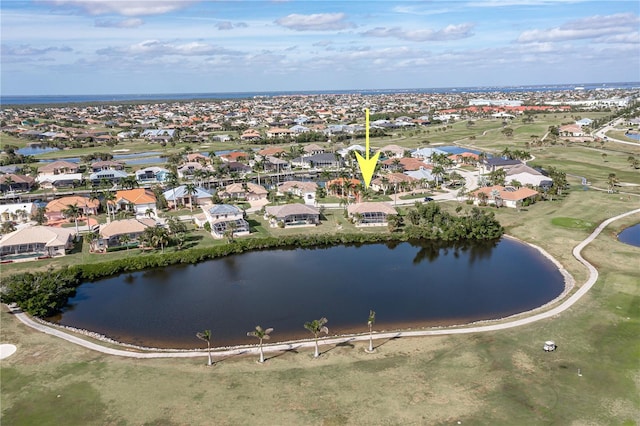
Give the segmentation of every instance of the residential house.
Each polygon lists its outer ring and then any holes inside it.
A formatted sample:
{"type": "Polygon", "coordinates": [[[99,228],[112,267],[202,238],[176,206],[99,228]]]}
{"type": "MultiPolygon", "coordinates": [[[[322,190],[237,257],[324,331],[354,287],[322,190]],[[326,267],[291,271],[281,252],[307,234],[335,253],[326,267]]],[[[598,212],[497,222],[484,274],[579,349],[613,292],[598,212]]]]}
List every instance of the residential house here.
{"type": "Polygon", "coordinates": [[[290,193],[302,197],[306,205],[315,205],[316,201],[316,192],[318,185],[314,182],[292,181],[288,181],[278,185],[277,191],[279,195],[290,193]]]}
{"type": "Polygon", "coordinates": [[[381,168],[384,170],[400,171],[401,172],[418,170],[421,168],[428,167],[428,165],[423,161],[421,159],[408,157],[403,157],[399,158],[395,157],[384,160],[381,163],[381,168]]]}
{"type": "Polygon", "coordinates": [[[222,161],[227,162],[241,161],[245,161],[249,159],[249,154],[242,152],[238,151],[234,151],[226,154],[223,154],[219,156],[222,161]]]}
{"type": "Polygon", "coordinates": [[[291,166],[298,167],[308,169],[314,169],[337,168],[341,167],[344,163],[341,157],[336,157],[336,155],[332,153],[322,153],[320,154],[315,154],[296,158],[291,161],[291,166]]]}
{"type": "Polygon", "coordinates": [[[388,226],[388,216],[393,215],[397,215],[397,211],[391,206],[382,202],[364,202],[362,203],[350,204],[347,208],[348,215],[354,222],[357,227],[374,226],[388,226]]]}
{"type": "Polygon", "coordinates": [[[9,174],[0,174],[0,192],[29,191],[35,184],[35,179],[30,176],[23,175],[19,174],[11,173],[9,174]]]}
{"type": "Polygon", "coordinates": [[[382,156],[383,155],[388,158],[400,158],[404,157],[405,148],[399,146],[394,144],[390,144],[380,148],[379,153],[380,151],[382,156]]]}
{"type": "Polygon", "coordinates": [[[211,204],[213,194],[200,187],[194,187],[195,191],[192,195],[188,193],[186,185],[181,185],[177,187],[166,191],[163,194],[170,208],[175,208],[181,205],[185,206],[198,205],[211,204]]]}
{"type": "Polygon", "coordinates": [[[0,205],[0,223],[9,222],[28,222],[35,213],[37,209],[37,205],[34,203],[26,203],[22,203],[4,204],[0,205]]]}
{"type": "Polygon", "coordinates": [[[417,179],[413,177],[403,173],[390,173],[382,175],[380,177],[376,178],[371,181],[371,188],[375,191],[382,191],[386,193],[390,190],[397,192],[402,191],[404,186],[411,185],[417,183],[417,179]]]}
{"type": "Polygon", "coordinates": [[[328,195],[343,196],[349,196],[353,194],[353,189],[357,186],[361,184],[361,181],[357,179],[341,178],[337,178],[326,182],[325,187],[328,195]]]}
{"type": "Polygon", "coordinates": [[[449,159],[458,164],[473,164],[473,165],[477,164],[480,158],[479,154],[471,152],[461,152],[463,153],[452,154],[448,156],[449,159]]]}
{"type": "Polygon", "coordinates": [[[245,220],[243,211],[234,205],[224,204],[211,205],[201,206],[207,220],[211,228],[211,233],[214,238],[223,238],[225,233],[228,229],[232,229],[235,236],[240,236],[249,235],[250,231],[249,223],[245,220]]]}
{"type": "Polygon", "coordinates": [[[241,199],[249,201],[253,201],[265,199],[267,198],[268,192],[263,186],[248,182],[246,183],[233,183],[225,187],[219,194],[220,198],[241,199]]]}
{"type": "Polygon", "coordinates": [[[533,201],[538,194],[538,191],[526,187],[522,187],[518,189],[510,186],[505,187],[497,185],[495,186],[487,187],[483,187],[472,192],[470,195],[473,199],[476,205],[480,204],[482,199],[479,195],[481,193],[485,193],[487,204],[497,204],[498,206],[503,205],[511,208],[515,208],[522,204],[525,200],[529,200],[533,201]]]}
{"type": "Polygon", "coordinates": [[[161,183],[167,180],[168,176],[171,172],[164,168],[154,166],[141,169],[136,171],[135,174],[136,181],[142,184],[161,183]]]}
{"type": "Polygon", "coordinates": [[[480,164],[479,169],[481,173],[489,173],[498,169],[508,168],[516,165],[523,164],[520,160],[511,159],[500,157],[485,158],[480,164]]]}
{"type": "Polygon", "coordinates": [[[108,182],[112,184],[117,184],[121,181],[129,176],[128,173],[122,170],[109,169],[105,169],[89,174],[89,180],[93,186],[99,186],[104,182],[108,182]]]}
{"type": "Polygon", "coordinates": [[[285,181],[287,182],[280,183],[277,188],[278,195],[283,195],[287,193],[291,193],[297,196],[303,197],[307,193],[315,193],[318,186],[315,182],[297,181],[285,181]]]}
{"type": "Polygon", "coordinates": [[[193,179],[194,175],[197,171],[202,171],[207,168],[198,162],[186,162],[180,166],[177,170],[179,178],[186,179],[193,179]]]}
{"type": "Polygon", "coordinates": [[[97,215],[100,205],[100,201],[96,199],[89,199],[88,197],[78,196],[66,196],[64,197],[58,198],[51,201],[45,206],[45,215],[48,221],[57,221],[65,219],[64,210],[68,209],[71,204],[77,206],[80,211],[82,216],[97,215]]]}
{"type": "Polygon", "coordinates": [[[420,182],[427,183],[435,180],[435,178],[431,172],[431,168],[426,166],[416,170],[409,171],[403,172],[407,175],[415,179],[420,182]]]}
{"type": "Polygon", "coordinates": [[[273,127],[275,128],[271,128],[266,131],[266,135],[268,139],[275,138],[290,138],[293,132],[290,130],[285,128],[281,128],[273,127]]]}
{"type": "Polygon", "coordinates": [[[519,164],[508,168],[505,180],[508,183],[514,180],[525,186],[529,185],[535,187],[544,187],[548,188],[552,186],[553,180],[549,177],[544,175],[537,170],[524,164],[519,164]]]}
{"type": "Polygon", "coordinates": [[[73,240],[75,236],[75,228],[68,228],[41,226],[32,226],[19,229],[3,236],[0,240],[0,256],[6,260],[10,255],[27,254],[31,254],[35,257],[50,256],[64,256],[73,246],[73,240]]]}
{"type": "Polygon", "coordinates": [[[205,165],[209,163],[210,162],[210,158],[200,153],[188,153],[186,157],[187,162],[197,162],[203,165],[205,165]]]}
{"type": "Polygon", "coordinates": [[[317,144],[313,143],[309,144],[308,144],[303,147],[303,156],[310,156],[314,155],[323,154],[325,153],[325,148],[317,144]]]}
{"type": "Polygon", "coordinates": [[[140,135],[141,138],[144,138],[152,142],[160,142],[164,141],[167,142],[173,139],[178,137],[177,129],[145,129],[140,135]]]}
{"type": "Polygon", "coordinates": [[[75,163],[63,160],[57,160],[42,166],[38,168],[38,175],[41,176],[61,175],[68,174],[74,174],[78,173],[79,169],[79,165],[75,163]]]}
{"type": "Polygon", "coordinates": [[[295,135],[310,132],[311,129],[308,127],[298,124],[296,125],[295,125],[290,128],[289,129],[292,135],[295,135]]]}
{"type": "Polygon", "coordinates": [[[559,135],[562,137],[581,137],[585,135],[585,132],[580,125],[574,124],[564,125],[559,127],[559,135]]]}
{"type": "Polygon", "coordinates": [[[121,171],[125,169],[125,164],[121,162],[113,161],[98,161],[91,164],[91,168],[94,173],[99,172],[105,170],[117,170],[121,171]]]}
{"type": "Polygon", "coordinates": [[[263,157],[272,156],[280,156],[284,154],[286,154],[286,150],[280,147],[269,147],[259,150],[257,154],[263,157]]]}
{"type": "Polygon", "coordinates": [[[265,211],[265,219],[269,220],[271,227],[281,226],[278,223],[282,223],[285,228],[289,227],[310,226],[315,226],[320,223],[320,213],[318,208],[309,205],[294,203],[295,204],[290,204],[274,206],[266,206],[265,211]]]}
{"type": "Polygon", "coordinates": [[[116,247],[122,245],[123,236],[127,236],[129,243],[133,243],[138,242],[140,238],[147,228],[152,228],[157,226],[156,220],[148,218],[135,218],[111,221],[111,222],[100,226],[99,234],[99,238],[93,245],[92,249],[95,251],[103,251],[110,247],[116,247]]]}
{"type": "Polygon", "coordinates": [[[411,157],[416,158],[422,159],[423,161],[430,162],[434,154],[438,154],[439,155],[443,154],[447,155],[450,154],[445,151],[435,148],[431,148],[425,147],[427,148],[422,148],[414,150],[411,154],[411,157]]]}
{"type": "Polygon", "coordinates": [[[35,178],[41,189],[52,189],[54,190],[62,188],[73,188],[81,185],[83,181],[83,177],[81,173],[69,173],[65,174],[51,174],[39,175],[35,178]]]}
{"type": "Polygon", "coordinates": [[[282,172],[281,171],[290,169],[290,165],[288,161],[272,156],[268,156],[264,158],[263,166],[265,170],[271,171],[282,172]]]}
{"type": "Polygon", "coordinates": [[[219,170],[224,173],[230,173],[235,172],[242,176],[252,171],[252,167],[246,164],[234,161],[224,163],[218,166],[219,170]]]}
{"type": "Polygon", "coordinates": [[[253,141],[262,139],[262,137],[260,133],[255,129],[247,129],[241,134],[240,139],[244,141],[253,141]]]}
{"type": "Polygon", "coordinates": [[[140,188],[134,188],[136,189],[116,191],[114,203],[117,210],[124,210],[133,211],[136,217],[146,217],[148,211],[153,212],[153,216],[157,218],[156,198],[154,194],[150,189],[140,188]]]}

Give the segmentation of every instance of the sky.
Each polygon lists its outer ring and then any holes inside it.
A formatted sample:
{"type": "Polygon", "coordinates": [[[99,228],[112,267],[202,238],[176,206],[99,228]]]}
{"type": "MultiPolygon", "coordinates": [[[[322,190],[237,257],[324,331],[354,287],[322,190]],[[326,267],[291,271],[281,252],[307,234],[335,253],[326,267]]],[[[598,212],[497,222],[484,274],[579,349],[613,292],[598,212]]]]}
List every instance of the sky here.
{"type": "Polygon", "coordinates": [[[425,88],[621,82],[640,81],[640,1],[630,1],[530,0],[370,1],[272,0],[251,1],[145,0],[115,1],[108,0],[4,0],[0,1],[1,47],[0,87],[2,95],[134,94],[425,88]]]}

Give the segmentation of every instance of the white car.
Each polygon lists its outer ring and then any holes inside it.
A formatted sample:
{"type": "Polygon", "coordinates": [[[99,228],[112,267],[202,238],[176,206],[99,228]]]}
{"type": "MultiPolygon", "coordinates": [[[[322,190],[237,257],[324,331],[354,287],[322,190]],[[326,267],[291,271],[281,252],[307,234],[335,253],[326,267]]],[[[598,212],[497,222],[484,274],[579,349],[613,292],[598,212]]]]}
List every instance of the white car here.
{"type": "Polygon", "coordinates": [[[556,345],[554,341],[546,341],[544,344],[543,349],[548,352],[550,351],[554,351],[556,349],[556,345]]]}

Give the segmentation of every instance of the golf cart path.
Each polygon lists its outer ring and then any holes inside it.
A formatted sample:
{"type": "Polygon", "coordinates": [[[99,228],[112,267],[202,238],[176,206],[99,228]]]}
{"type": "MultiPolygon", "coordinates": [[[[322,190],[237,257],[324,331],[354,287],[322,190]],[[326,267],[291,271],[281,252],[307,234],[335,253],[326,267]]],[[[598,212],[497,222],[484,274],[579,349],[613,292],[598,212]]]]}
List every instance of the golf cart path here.
{"type": "MultiPolygon", "coordinates": [[[[373,339],[388,339],[400,337],[411,337],[441,335],[465,334],[508,329],[528,324],[555,316],[563,312],[572,306],[593,287],[598,277],[598,270],[583,258],[581,252],[589,244],[611,223],[626,216],[640,213],[639,208],[608,219],[603,222],[583,241],[573,249],[573,256],[589,270],[589,276],[585,283],[573,294],[559,305],[551,309],[526,317],[499,323],[475,326],[453,327],[425,330],[386,332],[373,334],[373,339]]],[[[95,351],[111,355],[134,358],[179,358],[202,357],[207,356],[207,350],[192,350],[174,351],[170,350],[141,352],[134,349],[128,350],[109,347],[84,339],[60,329],[35,320],[15,307],[9,307],[12,313],[24,324],[34,329],[95,351]]],[[[276,352],[302,348],[312,348],[315,344],[312,339],[288,342],[263,346],[265,352],[276,352]]],[[[213,357],[225,357],[244,354],[258,354],[259,347],[255,345],[211,351],[213,357]]],[[[370,338],[369,334],[359,334],[320,339],[319,344],[330,345],[358,341],[366,341],[370,338]]]]}

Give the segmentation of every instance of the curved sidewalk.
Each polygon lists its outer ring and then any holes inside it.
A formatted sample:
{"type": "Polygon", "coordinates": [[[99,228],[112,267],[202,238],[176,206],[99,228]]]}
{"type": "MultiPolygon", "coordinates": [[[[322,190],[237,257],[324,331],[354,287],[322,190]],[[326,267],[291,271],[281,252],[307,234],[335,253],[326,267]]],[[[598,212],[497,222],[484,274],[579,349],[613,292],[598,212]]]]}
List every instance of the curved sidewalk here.
{"type": "MultiPolygon", "coordinates": [[[[608,219],[603,222],[583,241],[573,249],[573,256],[589,270],[589,276],[585,283],[572,295],[559,305],[546,311],[524,318],[493,324],[477,326],[428,330],[405,331],[378,333],[373,335],[373,339],[390,339],[400,337],[410,337],[440,335],[465,334],[490,331],[502,330],[520,326],[558,315],[572,306],[592,288],[598,277],[598,270],[583,258],[581,252],[590,243],[611,223],[626,216],[640,213],[640,209],[636,209],[608,219]]],[[[61,330],[36,321],[15,307],[9,309],[24,324],[34,329],[50,335],[55,336],[86,348],[107,354],[135,358],[178,358],[201,357],[207,356],[207,351],[155,351],[138,352],[131,350],[117,349],[104,346],[84,339],[61,330]]],[[[279,352],[302,348],[312,348],[315,344],[313,340],[304,340],[263,346],[265,352],[279,352]]],[[[244,354],[258,354],[259,349],[256,345],[222,350],[212,350],[212,357],[225,357],[244,354]]],[[[368,341],[370,337],[367,333],[358,335],[349,335],[319,340],[320,345],[328,345],[359,341],[368,341]]]]}

